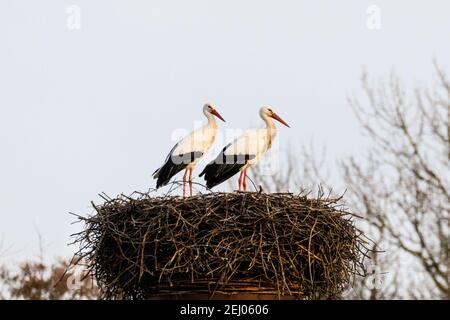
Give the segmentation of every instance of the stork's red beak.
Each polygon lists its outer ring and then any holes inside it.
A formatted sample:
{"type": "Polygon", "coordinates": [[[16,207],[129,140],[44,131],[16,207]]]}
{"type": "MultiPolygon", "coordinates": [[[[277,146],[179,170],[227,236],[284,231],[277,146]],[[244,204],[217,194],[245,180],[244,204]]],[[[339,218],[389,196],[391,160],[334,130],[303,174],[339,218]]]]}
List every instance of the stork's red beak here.
{"type": "Polygon", "coordinates": [[[218,112],[216,109],[213,109],[211,112],[211,113],[220,119],[224,122],[226,122],[223,118],[218,112]]]}
{"type": "Polygon", "coordinates": [[[276,113],[272,112],[272,113],[271,117],[276,120],[283,124],[284,125],[290,128],[290,127],[284,120],[279,117],[276,113]]]}

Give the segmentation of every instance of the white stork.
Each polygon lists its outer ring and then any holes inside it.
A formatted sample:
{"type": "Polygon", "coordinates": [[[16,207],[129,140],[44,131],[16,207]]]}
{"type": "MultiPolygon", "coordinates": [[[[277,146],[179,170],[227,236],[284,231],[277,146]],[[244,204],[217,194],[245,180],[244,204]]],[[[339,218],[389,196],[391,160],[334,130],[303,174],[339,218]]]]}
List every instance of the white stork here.
{"type": "Polygon", "coordinates": [[[215,108],[213,104],[208,103],[203,106],[203,112],[208,120],[207,124],[192,132],[176,144],[169,153],[163,165],[153,173],[153,178],[157,179],[156,188],[158,188],[167,184],[173,176],[184,169],[185,171],[183,178],[183,198],[185,197],[186,191],[186,179],[189,170],[189,176],[190,194],[192,197],[192,173],[193,169],[201,157],[205,154],[215,141],[217,126],[214,115],[225,122],[225,121],[215,108]]]}
{"type": "Polygon", "coordinates": [[[212,188],[232,177],[240,171],[239,184],[239,191],[243,187],[244,192],[246,189],[246,174],[249,167],[257,163],[264,153],[269,150],[276,135],[277,131],[273,118],[288,127],[290,126],[268,107],[261,107],[259,114],[266,124],[266,128],[261,129],[251,130],[245,133],[226,146],[218,156],[217,158],[207,165],[200,175],[205,177],[207,188],[212,188]]]}

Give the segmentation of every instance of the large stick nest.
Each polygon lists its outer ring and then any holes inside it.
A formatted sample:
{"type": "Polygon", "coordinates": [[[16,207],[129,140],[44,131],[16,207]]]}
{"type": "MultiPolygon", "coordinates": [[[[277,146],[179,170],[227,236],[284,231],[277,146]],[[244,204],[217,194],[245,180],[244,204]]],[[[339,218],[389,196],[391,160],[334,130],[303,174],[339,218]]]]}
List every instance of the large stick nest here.
{"type": "Polygon", "coordinates": [[[365,238],[354,225],[352,214],[345,211],[338,201],[324,198],[322,193],[317,199],[311,199],[304,195],[252,193],[216,193],[183,199],[173,196],[154,197],[149,194],[135,193],[130,197],[122,195],[115,199],[106,198],[103,205],[95,207],[96,215],[78,218],[86,223],[84,230],[76,235],[76,241],[80,246],[80,252],[76,254],[87,259],[89,273],[94,276],[103,294],[103,298],[145,299],[190,293],[206,293],[210,296],[241,293],[272,294],[278,297],[312,298],[335,297],[346,288],[354,275],[364,273],[363,260],[367,252],[365,238]]]}

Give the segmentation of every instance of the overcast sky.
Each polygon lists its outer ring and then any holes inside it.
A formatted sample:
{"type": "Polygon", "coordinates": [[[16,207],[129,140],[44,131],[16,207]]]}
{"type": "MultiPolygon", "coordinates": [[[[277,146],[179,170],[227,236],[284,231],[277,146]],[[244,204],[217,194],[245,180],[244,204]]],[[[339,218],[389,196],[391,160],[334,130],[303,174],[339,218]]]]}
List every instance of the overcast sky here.
{"type": "Polygon", "coordinates": [[[102,191],[112,196],[155,186],[150,174],[161,164],[174,142],[171,138],[174,130],[182,128],[189,130],[202,119],[201,106],[211,100],[228,122],[219,128],[247,128],[261,125],[257,113],[261,105],[270,105],[291,125],[291,129],[280,128],[280,146],[289,142],[296,146],[314,141],[327,147],[330,162],[343,155],[362,153],[365,143],[346,99],[348,95],[360,92],[359,78],[364,67],[373,77],[386,76],[394,68],[407,85],[421,85],[433,82],[432,59],[436,58],[446,70],[450,68],[450,1],[440,1],[290,1],[200,1],[24,0],[1,0],[0,5],[0,162],[0,243],[12,247],[13,259],[38,252],[36,229],[41,232],[47,255],[71,256],[75,248],[67,246],[69,235],[82,227],[69,225],[74,219],[67,212],[91,213],[90,200],[101,201],[96,195],[102,191]],[[376,4],[381,11],[380,29],[369,30],[367,8],[376,4]],[[80,30],[72,29],[77,21],[72,5],[80,9],[80,30]]]}

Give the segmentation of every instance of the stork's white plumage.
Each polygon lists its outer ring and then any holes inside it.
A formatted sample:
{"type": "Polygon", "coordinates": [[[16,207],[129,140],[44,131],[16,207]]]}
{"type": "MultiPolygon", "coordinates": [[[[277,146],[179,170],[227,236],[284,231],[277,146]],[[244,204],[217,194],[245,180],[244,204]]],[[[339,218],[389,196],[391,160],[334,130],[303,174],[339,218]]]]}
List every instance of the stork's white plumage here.
{"type": "Polygon", "coordinates": [[[192,197],[192,172],[195,166],[200,159],[209,149],[215,141],[217,126],[215,116],[224,121],[225,121],[215,108],[212,103],[206,103],[203,108],[203,112],[208,121],[205,125],[192,132],[176,144],[169,153],[163,165],[153,173],[153,177],[158,180],[156,186],[158,188],[167,184],[173,176],[184,169],[186,170],[183,178],[183,197],[185,197],[186,190],[185,190],[187,174],[189,173],[190,194],[192,197]]]}
{"type": "Polygon", "coordinates": [[[247,132],[225,147],[215,160],[208,164],[199,176],[204,175],[208,188],[212,188],[232,177],[240,171],[239,184],[239,190],[243,189],[246,190],[246,173],[249,167],[257,163],[263,154],[269,150],[276,135],[277,129],[273,120],[274,119],[289,127],[290,126],[268,107],[261,107],[259,114],[266,124],[266,128],[253,130],[247,132]]]}

